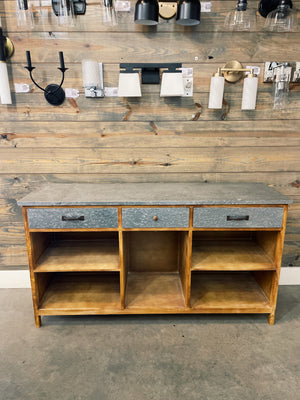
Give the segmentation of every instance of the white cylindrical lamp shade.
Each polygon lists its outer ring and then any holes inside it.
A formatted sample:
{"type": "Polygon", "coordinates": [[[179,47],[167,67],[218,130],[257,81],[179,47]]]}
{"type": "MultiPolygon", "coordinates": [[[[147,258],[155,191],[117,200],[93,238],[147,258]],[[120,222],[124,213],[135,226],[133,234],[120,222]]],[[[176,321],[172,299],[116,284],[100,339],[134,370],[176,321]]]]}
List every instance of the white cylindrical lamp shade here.
{"type": "Polygon", "coordinates": [[[4,104],[12,104],[11,93],[9,83],[8,73],[7,69],[7,65],[5,61],[0,61],[0,95],[1,103],[4,104]]]}
{"type": "Polygon", "coordinates": [[[85,87],[101,87],[101,78],[99,65],[97,61],[93,60],[84,59],[82,62],[83,85],[85,87]]]}
{"type": "Polygon", "coordinates": [[[256,104],[257,93],[258,85],[258,78],[254,76],[249,76],[244,79],[243,91],[242,104],[242,110],[255,110],[256,104]]]}
{"type": "Polygon", "coordinates": [[[222,76],[213,76],[211,79],[208,108],[211,109],[222,109],[223,101],[224,88],[225,82],[225,78],[222,76]]]}

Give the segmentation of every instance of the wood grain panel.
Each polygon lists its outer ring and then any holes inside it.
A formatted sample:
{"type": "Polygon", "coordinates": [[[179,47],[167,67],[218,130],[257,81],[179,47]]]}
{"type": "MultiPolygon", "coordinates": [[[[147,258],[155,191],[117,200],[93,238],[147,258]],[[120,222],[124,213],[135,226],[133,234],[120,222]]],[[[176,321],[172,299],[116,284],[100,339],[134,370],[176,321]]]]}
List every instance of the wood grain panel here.
{"type": "Polygon", "coordinates": [[[300,148],[294,147],[275,148],[270,147],[246,148],[214,148],[205,147],[201,148],[165,149],[139,149],[135,151],[131,149],[84,149],[75,148],[70,151],[66,149],[46,149],[42,151],[38,148],[20,149],[0,149],[0,156],[1,160],[0,173],[33,173],[37,171],[41,173],[119,173],[142,172],[149,173],[154,171],[161,172],[168,170],[168,172],[223,172],[274,171],[295,171],[299,162],[299,156],[300,148]]]}
{"type": "Polygon", "coordinates": [[[95,32],[56,32],[54,36],[51,32],[39,32],[17,33],[13,32],[9,35],[15,46],[15,52],[13,62],[24,62],[25,51],[29,49],[32,51],[32,60],[58,64],[55,55],[59,49],[64,51],[66,63],[79,62],[89,54],[99,54],[103,63],[136,62],[172,62],[194,63],[197,56],[197,62],[212,60],[216,62],[223,62],[233,57],[241,62],[264,62],[267,53],[270,60],[288,60],[291,56],[291,46],[296,44],[298,40],[298,33],[288,33],[278,36],[276,40],[271,40],[272,36],[268,33],[256,32],[249,33],[245,35],[228,32],[202,32],[200,41],[199,32],[190,32],[174,34],[170,32],[148,32],[144,34],[137,34],[133,32],[112,32],[108,34],[95,32]]]}
{"type": "Polygon", "coordinates": [[[53,124],[42,122],[38,124],[31,122],[25,123],[17,122],[13,124],[5,122],[1,126],[0,131],[9,133],[0,133],[0,147],[27,148],[31,147],[90,148],[121,147],[125,148],[174,147],[201,147],[205,146],[214,147],[252,147],[269,146],[272,142],[272,147],[279,146],[300,146],[300,139],[297,127],[300,121],[296,120],[279,121],[273,129],[267,121],[254,121],[250,126],[248,122],[243,121],[233,124],[228,121],[220,122],[214,130],[215,122],[209,121],[188,121],[175,124],[162,122],[135,122],[103,123],[99,126],[89,122],[71,122],[67,124],[60,122],[53,124]],[[7,132],[12,127],[13,132],[7,132]]]}

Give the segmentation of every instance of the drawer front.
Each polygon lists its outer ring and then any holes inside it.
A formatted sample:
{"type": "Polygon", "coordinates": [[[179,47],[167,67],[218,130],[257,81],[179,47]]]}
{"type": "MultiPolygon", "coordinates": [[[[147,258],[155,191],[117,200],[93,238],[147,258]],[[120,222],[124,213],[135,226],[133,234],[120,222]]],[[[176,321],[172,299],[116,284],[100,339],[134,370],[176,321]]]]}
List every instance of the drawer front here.
{"type": "Polygon", "coordinates": [[[123,228],[172,228],[189,227],[189,208],[154,208],[127,208],[122,210],[122,218],[123,228]]]}
{"type": "Polygon", "coordinates": [[[29,226],[30,229],[54,229],[87,228],[118,228],[118,210],[115,208],[44,208],[30,209],[30,207],[27,211],[29,226]]]}
{"type": "Polygon", "coordinates": [[[194,227],[203,228],[201,227],[208,228],[279,228],[282,226],[283,208],[275,207],[230,207],[226,208],[220,207],[214,208],[194,208],[193,225],[194,227]]]}

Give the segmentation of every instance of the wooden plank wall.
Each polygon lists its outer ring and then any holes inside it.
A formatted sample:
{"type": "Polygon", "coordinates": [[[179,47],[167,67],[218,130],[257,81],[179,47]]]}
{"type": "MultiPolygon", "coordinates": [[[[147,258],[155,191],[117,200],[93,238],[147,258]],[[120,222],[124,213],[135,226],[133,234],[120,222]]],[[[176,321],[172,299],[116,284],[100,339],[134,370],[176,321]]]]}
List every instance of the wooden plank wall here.
{"type": "MultiPolygon", "coordinates": [[[[3,27],[15,44],[15,54],[9,66],[11,83],[30,83],[25,66],[25,50],[31,50],[35,76],[42,86],[59,80],[57,51],[63,50],[68,69],[64,86],[79,89],[81,95],[77,100],[67,101],[60,107],[53,107],[47,104],[41,91],[31,85],[31,94],[13,94],[14,102],[12,106],[0,106],[0,269],[21,269],[27,267],[27,260],[21,211],[16,201],[45,182],[148,182],[161,181],[242,182],[264,182],[294,200],[289,213],[283,265],[300,266],[299,252],[300,240],[300,116],[299,85],[291,85],[289,109],[281,112],[273,110],[273,85],[263,84],[260,76],[256,111],[241,111],[242,82],[235,84],[226,84],[224,109],[220,110],[207,110],[210,76],[227,61],[237,59],[245,65],[257,65],[263,68],[264,60],[300,61],[299,33],[271,34],[262,31],[263,18],[259,16],[256,32],[228,33],[223,30],[224,14],[234,7],[236,1],[212,1],[212,13],[202,13],[202,22],[197,28],[184,28],[171,21],[161,21],[157,27],[144,27],[133,24],[134,0],[131,12],[119,15],[119,24],[113,28],[102,25],[102,11],[99,0],[88,0],[87,14],[79,17],[75,28],[62,29],[50,20],[42,20],[32,31],[16,27],[15,0],[1,0],[0,7],[3,27]],[[104,63],[105,86],[117,86],[119,62],[179,62],[194,68],[194,97],[179,99],[159,97],[159,86],[142,86],[143,97],[139,99],[109,98],[99,99],[85,99],[82,88],[81,63],[82,58],[93,58],[104,63]]],[[[259,1],[248,1],[250,7],[256,8],[259,1]]],[[[293,3],[300,10],[300,0],[293,3]]]]}

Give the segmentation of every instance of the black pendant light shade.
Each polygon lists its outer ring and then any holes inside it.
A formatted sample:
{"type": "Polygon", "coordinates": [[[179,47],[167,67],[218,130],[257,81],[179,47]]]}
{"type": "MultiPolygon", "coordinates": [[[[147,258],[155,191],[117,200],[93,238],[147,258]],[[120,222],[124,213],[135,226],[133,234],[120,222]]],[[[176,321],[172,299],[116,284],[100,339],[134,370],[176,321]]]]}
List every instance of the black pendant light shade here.
{"type": "Polygon", "coordinates": [[[135,12],[134,19],[135,23],[143,25],[154,25],[158,24],[159,7],[158,2],[157,0],[138,0],[135,6],[135,12]]]}
{"type": "Polygon", "coordinates": [[[196,25],[200,23],[200,19],[201,5],[199,0],[180,0],[178,6],[176,20],[177,23],[181,25],[190,26],[196,25]]]}
{"type": "Polygon", "coordinates": [[[277,8],[280,4],[284,3],[285,5],[289,5],[289,6],[291,9],[293,5],[291,0],[261,0],[259,4],[259,6],[258,10],[261,16],[263,16],[265,19],[269,13],[277,8]]]}

